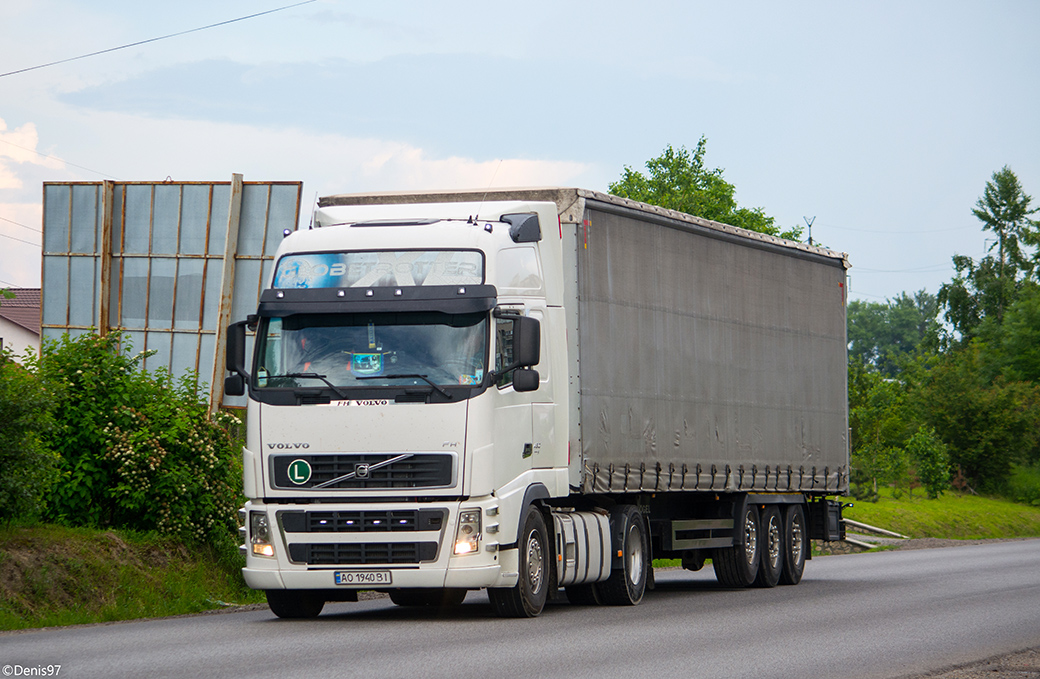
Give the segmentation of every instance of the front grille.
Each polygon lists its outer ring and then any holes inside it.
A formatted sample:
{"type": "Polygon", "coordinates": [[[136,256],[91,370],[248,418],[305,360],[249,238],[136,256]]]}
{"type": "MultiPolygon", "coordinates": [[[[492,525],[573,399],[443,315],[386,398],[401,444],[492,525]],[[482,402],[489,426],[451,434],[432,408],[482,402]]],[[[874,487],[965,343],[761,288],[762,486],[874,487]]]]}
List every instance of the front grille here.
{"type": "Polygon", "coordinates": [[[437,542],[394,542],[392,543],[297,543],[289,545],[290,558],[293,562],[311,565],[369,565],[392,564],[414,564],[427,561],[435,561],[437,553],[437,542]]]}
{"type": "MultiPolygon", "coordinates": [[[[384,489],[449,487],[454,483],[456,457],[452,454],[434,453],[399,454],[364,454],[292,455],[280,455],[272,457],[274,487],[282,489],[312,489],[316,490],[333,489],[384,489]],[[310,468],[310,474],[306,481],[297,484],[290,480],[289,466],[297,460],[304,460],[310,468]]],[[[298,468],[295,477],[300,478],[298,468]]]]}
{"type": "Polygon", "coordinates": [[[386,532],[409,531],[437,531],[441,529],[447,517],[447,510],[443,509],[421,510],[361,510],[339,511],[284,511],[279,513],[283,529],[290,533],[319,532],[386,532]]]}

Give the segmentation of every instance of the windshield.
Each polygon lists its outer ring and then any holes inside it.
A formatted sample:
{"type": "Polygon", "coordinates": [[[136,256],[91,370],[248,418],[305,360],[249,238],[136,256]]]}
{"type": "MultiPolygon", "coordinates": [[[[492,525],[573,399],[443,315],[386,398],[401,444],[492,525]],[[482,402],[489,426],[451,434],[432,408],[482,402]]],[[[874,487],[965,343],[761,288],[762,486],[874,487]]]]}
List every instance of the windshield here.
{"type": "Polygon", "coordinates": [[[450,314],[435,312],[409,313],[329,314],[303,314],[263,320],[258,332],[258,361],[255,380],[258,388],[331,387],[348,388],[428,384],[440,386],[472,386],[481,384],[484,377],[488,339],[486,313],[450,314]]]}

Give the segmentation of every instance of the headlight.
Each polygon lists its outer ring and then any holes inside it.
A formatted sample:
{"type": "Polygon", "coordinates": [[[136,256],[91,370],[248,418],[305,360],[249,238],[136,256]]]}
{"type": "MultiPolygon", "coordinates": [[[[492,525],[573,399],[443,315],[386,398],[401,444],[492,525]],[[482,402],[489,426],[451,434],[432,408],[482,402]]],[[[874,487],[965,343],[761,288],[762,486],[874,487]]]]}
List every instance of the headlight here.
{"type": "Polygon", "coordinates": [[[481,511],[477,509],[460,511],[459,522],[454,550],[454,554],[461,555],[478,552],[481,534],[481,511]]]}
{"type": "Polygon", "coordinates": [[[262,512],[250,512],[250,537],[251,551],[253,555],[270,557],[274,557],[274,550],[271,539],[267,515],[262,512]]]}

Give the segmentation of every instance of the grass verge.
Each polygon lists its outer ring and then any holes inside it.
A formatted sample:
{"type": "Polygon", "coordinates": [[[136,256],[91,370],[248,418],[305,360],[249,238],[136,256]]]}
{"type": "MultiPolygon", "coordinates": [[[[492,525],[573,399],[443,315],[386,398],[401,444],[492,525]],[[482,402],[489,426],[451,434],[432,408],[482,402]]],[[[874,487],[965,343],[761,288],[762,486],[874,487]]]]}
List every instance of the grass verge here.
{"type": "Polygon", "coordinates": [[[248,589],[241,578],[238,564],[228,557],[222,559],[210,548],[189,549],[175,541],[155,535],[113,530],[106,531],[45,525],[0,528],[0,630],[101,622],[192,613],[219,608],[229,603],[242,604],[262,601],[262,594],[248,589]]]}
{"type": "Polygon", "coordinates": [[[1017,504],[1006,500],[949,492],[942,494],[937,500],[929,500],[921,495],[910,497],[904,494],[896,499],[890,489],[882,489],[880,500],[875,503],[854,501],[854,507],[845,509],[843,515],[848,518],[916,538],[975,539],[1030,537],[1040,536],[1040,507],[1017,504]]]}

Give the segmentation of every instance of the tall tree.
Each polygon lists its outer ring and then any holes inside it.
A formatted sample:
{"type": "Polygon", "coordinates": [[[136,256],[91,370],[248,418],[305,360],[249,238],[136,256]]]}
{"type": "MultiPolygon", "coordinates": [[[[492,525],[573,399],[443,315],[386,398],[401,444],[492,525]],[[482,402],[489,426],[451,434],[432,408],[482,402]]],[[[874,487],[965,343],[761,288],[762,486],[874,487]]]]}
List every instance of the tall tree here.
{"type": "MultiPolygon", "coordinates": [[[[998,276],[1002,281],[1008,276],[1013,276],[1019,271],[1030,271],[1030,263],[1021,252],[1019,241],[1029,229],[1037,224],[1029,216],[1035,214],[1040,208],[1028,208],[1032,198],[1025,194],[1017,177],[1007,165],[995,173],[985,187],[983,196],[977,201],[973,213],[983,224],[983,230],[995,232],[997,240],[988,251],[998,248],[998,276]]],[[[1003,300],[998,312],[1001,316],[1008,300],[1003,300]]]]}
{"type": "Polygon", "coordinates": [[[1010,168],[1006,166],[992,176],[972,213],[982,222],[984,231],[992,231],[997,237],[989,249],[990,254],[984,257],[977,263],[970,257],[959,255],[953,257],[956,273],[954,279],[941,287],[938,296],[947,320],[960,335],[964,343],[975,337],[979,327],[986,318],[994,318],[998,323],[1002,321],[1005,311],[1014,301],[1024,281],[1037,274],[1038,254],[1023,251],[1023,245],[1030,246],[1040,245],[1040,233],[1037,222],[1030,218],[1039,208],[1030,208],[1031,197],[1025,194],[1017,178],[1010,168]]]}
{"type": "Polygon", "coordinates": [[[800,240],[802,231],[799,226],[783,231],[776,225],[773,217],[766,215],[763,209],[738,207],[735,197],[735,187],[724,179],[722,168],[709,169],[705,166],[706,138],[702,136],[693,152],[682,146],[676,149],[669,144],[659,156],[646,162],[647,175],[625,166],[620,180],[609,185],[609,191],[614,195],[679,211],[746,229],[793,240],[800,240]]]}

